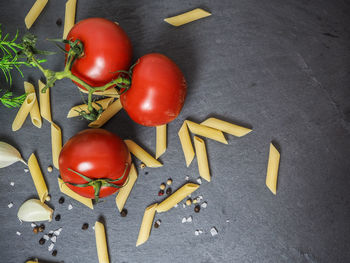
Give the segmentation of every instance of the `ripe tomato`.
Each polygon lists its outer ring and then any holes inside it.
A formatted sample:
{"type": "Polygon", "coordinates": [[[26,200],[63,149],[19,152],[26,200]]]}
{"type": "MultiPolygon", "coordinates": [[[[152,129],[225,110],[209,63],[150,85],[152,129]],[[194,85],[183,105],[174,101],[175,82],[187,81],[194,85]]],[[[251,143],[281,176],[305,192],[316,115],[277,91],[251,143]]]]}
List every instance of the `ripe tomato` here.
{"type": "Polygon", "coordinates": [[[186,94],[187,88],[185,79],[181,71],[175,63],[167,57],[161,54],[153,53],[141,57],[133,69],[131,87],[124,93],[120,97],[122,105],[132,119],[139,124],[146,126],[156,126],[165,124],[170,122],[176,118],[180,112],[183,106],[186,94]]]}
{"type": "MultiPolygon", "coordinates": [[[[119,75],[118,70],[128,70],[131,62],[132,52],[131,42],[126,34],[120,26],[113,22],[103,18],[89,18],[79,22],[72,28],[67,37],[67,40],[75,41],[77,38],[83,43],[84,49],[84,55],[74,62],[71,70],[73,74],[88,84],[94,87],[101,86],[106,84],[114,79],[119,75]]],[[[66,45],[66,50],[69,50],[69,45],[66,45]]],[[[81,88],[86,89],[77,83],[76,83],[81,88]]]]}
{"type": "MultiPolygon", "coordinates": [[[[131,162],[131,157],[128,149],[124,141],[114,134],[104,129],[88,129],[80,132],[68,140],[62,149],[59,158],[59,168],[62,179],[70,189],[84,197],[91,198],[95,198],[95,190],[93,186],[78,187],[74,184],[85,184],[89,182],[77,174],[79,173],[93,180],[99,179],[112,180],[120,178],[120,180],[115,182],[110,183],[114,185],[120,186],[125,183],[129,173],[131,162]]],[[[102,198],[110,195],[116,192],[118,188],[102,185],[98,197],[102,198]]]]}

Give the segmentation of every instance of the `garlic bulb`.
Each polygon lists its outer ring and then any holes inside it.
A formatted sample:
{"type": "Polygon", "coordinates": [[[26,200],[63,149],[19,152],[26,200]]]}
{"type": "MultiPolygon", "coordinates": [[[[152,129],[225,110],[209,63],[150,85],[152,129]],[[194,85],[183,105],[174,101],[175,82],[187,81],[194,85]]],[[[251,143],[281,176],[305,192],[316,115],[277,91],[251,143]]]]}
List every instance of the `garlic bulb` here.
{"type": "Polygon", "coordinates": [[[52,219],[53,209],[52,209],[48,206],[37,199],[30,199],[23,203],[19,209],[18,212],[17,217],[18,215],[19,220],[23,221],[28,222],[47,221],[45,220],[51,221],[52,219]]]}
{"type": "Polygon", "coordinates": [[[16,162],[20,161],[23,163],[27,165],[26,162],[22,159],[21,155],[18,150],[9,144],[8,143],[2,142],[0,140],[0,168],[3,168],[11,165],[16,162]]]}

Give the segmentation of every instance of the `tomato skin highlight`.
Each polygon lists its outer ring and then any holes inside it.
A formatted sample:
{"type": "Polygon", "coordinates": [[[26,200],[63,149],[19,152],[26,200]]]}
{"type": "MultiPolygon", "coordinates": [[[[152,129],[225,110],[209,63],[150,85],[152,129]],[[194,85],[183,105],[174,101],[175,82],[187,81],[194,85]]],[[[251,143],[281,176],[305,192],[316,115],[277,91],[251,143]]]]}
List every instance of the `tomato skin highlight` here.
{"type": "Polygon", "coordinates": [[[141,57],[133,69],[131,87],[124,93],[120,97],[122,105],[129,115],[135,122],[145,126],[159,126],[170,122],[176,118],[184,105],[187,89],[186,81],[179,67],[169,58],[161,54],[156,53],[152,53],[141,57]]]}
{"type": "MultiPolygon", "coordinates": [[[[74,62],[71,70],[73,75],[74,75],[91,86],[96,87],[105,85],[117,77],[119,73],[115,71],[122,70],[128,70],[131,62],[132,54],[132,47],[131,42],[127,35],[121,27],[112,21],[102,18],[89,18],[79,22],[72,28],[67,37],[67,40],[75,41],[77,38],[83,43],[84,49],[84,54],[74,62]]],[[[85,89],[82,85],[76,83],[80,88],[85,89]]],[[[68,51],[70,47],[67,43],[66,50],[68,51]]]]}
{"type": "MultiPolygon", "coordinates": [[[[104,178],[113,180],[121,177],[125,171],[125,175],[122,180],[112,183],[121,186],[126,182],[129,172],[131,164],[131,156],[127,147],[123,140],[114,134],[104,129],[88,129],[80,132],[68,140],[62,149],[59,158],[59,168],[62,179],[70,189],[82,196],[93,199],[94,197],[94,190],[92,186],[82,187],[77,187],[68,183],[81,184],[87,183],[87,181],[75,173],[67,169],[71,169],[84,175],[92,179],[104,178]]],[[[102,198],[115,193],[119,189],[112,187],[102,186],[99,197],[102,198]]]]}

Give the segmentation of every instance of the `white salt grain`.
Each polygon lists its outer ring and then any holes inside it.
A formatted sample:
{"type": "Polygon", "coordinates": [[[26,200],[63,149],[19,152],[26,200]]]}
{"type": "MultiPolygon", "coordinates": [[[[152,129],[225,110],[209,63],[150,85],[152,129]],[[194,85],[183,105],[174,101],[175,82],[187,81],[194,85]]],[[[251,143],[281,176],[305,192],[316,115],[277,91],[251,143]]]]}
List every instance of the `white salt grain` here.
{"type": "Polygon", "coordinates": [[[185,217],[182,219],[182,223],[185,223],[186,222],[186,218],[185,217]]]}
{"type": "Polygon", "coordinates": [[[227,219],[226,222],[227,223],[229,223],[231,221],[227,219]]]}
{"type": "Polygon", "coordinates": [[[54,247],[54,243],[51,243],[48,248],[48,251],[52,251],[54,247]]]}
{"type": "Polygon", "coordinates": [[[207,206],[207,202],[203,202],[201,205],[202,208],[206,208],[207,206]]]}
{"type": "Polygon", "coordinates": [[[191,223],[192,221],[192,216],[189,216],[186,220],[186,222],[191,223]]]}
{"type": "Polygon", "coordinates": [[[195,232],[196,237],[197,236],[199,235],[199,231],[197,229],[195,232]]]}
{"type": "Polygon", "coordinates": [[[161,225],[161,220],[157,220],[156,223],[159,225],[161,225]]]}
{"type": "Polygon", "coordinates": [[[214,227],[213,226],[210,230],[211,235],[214,236],[218,234],[218,232],[216,228],[214,227]]]}
{"type": "Polygon", "coordinates": [[[61,228],[57,229],[57,230],[52,233],[57,236],[60,235],[60,234],[62,230],[62,228],[61,228]]]}
{"type": "Polygon", "coordinates": [[[31,223],[31,227],[33,228],[37,226],[35,223],[31,223]]]}
{"type": "Polygon", "coordinates": [[[178,204],[174,204],[176,205],[173,207],[177,208],[178,206],[178,204]]]}
{"type": "Polygon", "coordinates": [[[187,208],[186,207],[185,203],[182,204],[183,208],[187,208]]]}
{"type": "Polygon", "coordinates": [[[21,232],[17,231],[16,233],[19,237],[21,234],[21,232]]]}
{"type": "Polygon", "coordinates": [[[10,185],[13,186],[16,184],[14,182],[10,182],[10,185]]]}
{"type": "Polygon", "coordinates": [[[43,237],[43,239],[45,239],[47,241],[50,239],[48,235],[45,234],[43,237]]]}
{"type": "Polygon", "coordinates": [[[201,178],[199,178],[196,180],[199,185],[203,183],[202,182],[201,178]]]}
{"type": "Polygon", "coordinates": [[[13,207],[13,203],[11,202],[8,204],[8,208],[12,208],[13,207]]]}
{"type": "Polygon", "coordinates": [[[29,170],[28,169],[24,169],[24,171],[26,174],[29,170]]]}
{"type": "Polygon", "coordinates": [[[202,230],[198,230],[199,234],[202,234],[204,232],[202,230]]]}
{"type": "Polygon", "coordinates": [[[70,203],[68,206],[68,210],[72,210],[73,208],[73,207],[70,203]]]}
{"type": "Polygon", "coordinates": [[[189,180],[189,176],[186,176],[185,179],[187,182],[189,180]]]}
{"type": "Polygon", "coordinates": [[[55,236],[54,235],[51,239],[51,240],[54,244],[57,240],[57,237],[55,236]]]}

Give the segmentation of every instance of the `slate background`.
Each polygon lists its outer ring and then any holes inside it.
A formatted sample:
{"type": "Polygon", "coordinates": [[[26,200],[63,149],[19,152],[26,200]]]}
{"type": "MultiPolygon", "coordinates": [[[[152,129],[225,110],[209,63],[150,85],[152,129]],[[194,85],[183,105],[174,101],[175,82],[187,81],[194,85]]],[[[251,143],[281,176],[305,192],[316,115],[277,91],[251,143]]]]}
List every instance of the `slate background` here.
{"type": "MultiPolygon", "coordinates": [[[[10,126],[17,112],[0,106],[0,139],[17,147],[26,160],[33,151],[37,155],[52,197],[50,204],[62,217],[60,222],[45,223],[47,231],[64,226],[56,244],[58,255],[54,259],[47,250],[48,243],[39,247],[40,235],[33,234],[29,223],[20,224],[16,218],[17,210],[22,202],[37,195],[29,174],[23,173],[24,166],[19,163],[0,170],[0,262],[23,262],[32,256],[50,262],[97,262],[93,225],[98,218],[105,220],[111,262],[299,262],[350,262],[350,223],[349,195],[350,149],[350,110],[349,1],[254,1],[105,1],[79,0],[77,8],[77,21],[90,17],[104,17],[119,22],[132,40],[135,60],[146,53],[159,52],[171,57],[182,69],[188,81],[188,97],[180,116],[169,125],[168,151],[161,157],[163,168],[139,170],[139,178],[126,205],[130,214],[122,219],[116,211],[114,197],[107,198],[92,211],[67,197],[64,205],[57,204],[60,195],[57,183],[58,170],[48,174],[45,169],[51,162],[50,129],[46,121],[40,131],[27,120],[21,130],[12,133],[10,126]],[[161,200],[157,195],[159,184],[171,176],[174,189],[185,183],[185,174],[195,180],[198,176],[196,160],[186,169],[177,133],[184,120],[202,121],[210,115],[252,127],[254,131],[241,139],[228,136],[229,146],[206,139],[213,183],[203,183],[198,191],[208,203],[207,209],[195,215],[192,209],[180,207],[155,217],[162,220],[161,228],[153,230],[147,243],[137,248],[135,244],[144,209],[149,204],[161,200]],[[273,196],[265,186],[265,178],[269,144],[272,140],[281,148],[281,158],[277,196],[273,196]],[[176,29],[163,22],[163,18],[196,8],[201,7],[211,12],[213,16],[176,29]],[[193,215],[194,223],[182,225],[181,218],[193,215]],[[213,225],[220,233],[213,238],[208,232],[213,225]],[[91,225],[88,231],[82,231],[81,226],[85,221],[91,225]],[[205,233],[200,236],[194,236],[195,229],[203,229],[205,233]],[[7,204],[12,201],[15,207],[8,209],[7,204]],[[70,202],[74,210],[66,210],[70,202]],[[12,180],[16,186],[9,186],[12,180]],[[23,234],[17,237],[16,231],[23,234]]],[[[52,90],[53,119],[62,127],[64,142],[87,125],[82,120],[64,118],[70,107],[81,102],[80,95],[70,81],[62,80],[52,90]]],[[[30,31],[40,36],[40,48],[55,50],[54,46],[43,39],[62,37],[63,27],[56,26],[56,20],[64,17],[64,1],[51,0],[30,31]]],[[[122,111],[103,127],[124,137],[133,139],[151,152],[155,152],[155,129],[140,126],[132,122],[122,111]]],[[[0,1],[0,20],[6,33],[25,32],[24,18],[34,1],[0,1]]],[[[63,56],[59,54],[50,58],[46,66],[55,70],[63,68],[63,56]]],[[[41,75],[34,69],[24,69],[25,79],[35,83],[41,75]]],[[[15,72],[13,90],[19,94],[23,88],[23,79],[15,72]]],[[[1,74],[1,86],[6,84],[1,74]]]]}

